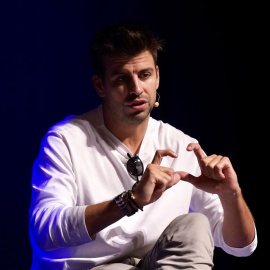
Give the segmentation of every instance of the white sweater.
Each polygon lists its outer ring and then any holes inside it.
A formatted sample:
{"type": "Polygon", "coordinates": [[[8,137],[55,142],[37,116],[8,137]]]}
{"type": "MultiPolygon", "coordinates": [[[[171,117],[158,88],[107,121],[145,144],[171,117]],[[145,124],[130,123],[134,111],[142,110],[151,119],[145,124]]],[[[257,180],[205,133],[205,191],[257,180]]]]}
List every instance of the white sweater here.
{"type": "MultiPolygon", "coordinates": [[[[96,239],[91,239],[87,232],[84,219],[84,213],[86,206],[112,199],[123,191],[131,189],[134,181],[127,171],[126,166],[128,159],[127,153],[134,154],[108,130],[104,125],[101,106],[81,117],[70,117],[50,128],[42,142],[39,155],[33,166],[32,187],[32,200],[29,213],[30,219],[30,237],[33,249],[33,262],[32,269],[87,269],[104,262],[127,256],[132,256],[140,258],[153,246],[164,229],[176,216],[190,212],[201,212],[208,217],[212,230],[215,246],[220,247],[226,252],[235,256],[248,256],[254,251],[257,245],[257,236],[251,244],[244,248],[231,248],[224,243],[221,231],[223,219],[223,210],[217,195],[207,193],[197,189],[189,183],[181,181],[173,187],[167,190],[161,198],[130,217],[125,217],[106,228],[96,235],[96,239]]],[[[151,162],[157,149],[171,149],[178,154],[178,158],[164,157],[160,165],[170,167],[177,171],[185,171],[197,176],[201,173],[197,160],[193,152],[185,151],[188,143],[197,141],[168,124],[150,118],[145,136],[138,154],[145,167],[151,162]]]]}

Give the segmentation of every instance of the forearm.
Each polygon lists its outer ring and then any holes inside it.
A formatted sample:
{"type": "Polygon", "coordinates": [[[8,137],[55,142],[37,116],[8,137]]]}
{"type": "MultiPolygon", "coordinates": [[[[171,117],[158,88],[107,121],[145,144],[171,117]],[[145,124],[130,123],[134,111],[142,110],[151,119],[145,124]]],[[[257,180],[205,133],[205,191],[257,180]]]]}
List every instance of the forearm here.
{"type": "Polygon", "coordinates": [[[124,213],[121,210],[117,205],[114,200],[110,200],[110,201],[103,202],[95,205],[87,206],[85,210],[85,221],[89,236],[94,239],[96,233],[97,233],[115,222],[124,217],[124,213]]]}
{"type": "Polygon", "coordinates": [[[31,208],[30,227],[31,232],[38,246],[42,249],[47,251],[62,247],[81,245],[90,241],[89,235],[93,240],[96,233],[123,217],[124,214],[114,201],[112,200],[95,205],[84,207],[83,206],[69,207],[57,204],[57,203],[41,207],[37,204],[36,208],[31,208]],[[87,231],[85,230],[84,221],[86,225],[87,231]]]}
{"type": "Polygon", "coordinates": [[[83,217],[85,210],[85,206],[78,206],[74,207],[64,206],[58,203],[44,204],[46,203],[41,204],[41,203],[30,209],[30,230],[31,234],[35,240],[37,245],[43,250],[48,251],[53,250],[58,248],[81,245],[90,241],[89,235],[86,233],[83,217]]]}
{"type": "Polygon", "coordinates": [[[223,236],[225,242],[228,246],[239,248],[244,247],[250,244],[253,240],[255,236],[254,220],[252,214],[249,209],[244,199],[240,187],[237,192],[233,194],[224,196],[220,196],[220,198],[224,211],[223,236]]]}

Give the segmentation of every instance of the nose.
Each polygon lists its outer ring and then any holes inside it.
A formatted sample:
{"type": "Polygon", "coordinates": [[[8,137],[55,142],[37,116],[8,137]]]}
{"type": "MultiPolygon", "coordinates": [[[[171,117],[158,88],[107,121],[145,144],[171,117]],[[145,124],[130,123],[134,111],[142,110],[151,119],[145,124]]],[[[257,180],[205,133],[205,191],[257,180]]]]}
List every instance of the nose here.
{"type": "Polygon", "coordinates": [[[135,95],[140,95],[142,92],[142,87],[141,87],[139,78],[137,76],[133,76],[130,81],[130,93],[137,94],[135,95]]]}

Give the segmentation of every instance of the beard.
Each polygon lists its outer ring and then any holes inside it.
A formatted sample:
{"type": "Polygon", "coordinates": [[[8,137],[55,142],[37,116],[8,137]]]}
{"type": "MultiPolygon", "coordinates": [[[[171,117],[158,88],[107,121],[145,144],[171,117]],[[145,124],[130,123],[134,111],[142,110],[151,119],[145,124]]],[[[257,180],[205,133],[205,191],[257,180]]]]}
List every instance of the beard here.
{"type": "Polygon", "coordinates": [[[142,111],[140,111],[132,112],[128,111],[127,107],[123,105],[123,106],[120,107],[110,106],[108,113],[109,113],[111,121],[113,121],[122,125],[125,126],[135,127],[139,125],[149,118],[151,112],[153,108],[153,104],[152,107],[148,102],[148,105],[146,109],[142,111]]]}
{"type": "Polygon", "coordinates": [[[126,115],[124,118],[126,125],[135,126],[139,125],[140,124],[146,120],[150,115],[151,111],[152,111],[153,107],[147,107],[149,108],[145,111],[141,112],[136,112],[132,114],[126,115]]]}

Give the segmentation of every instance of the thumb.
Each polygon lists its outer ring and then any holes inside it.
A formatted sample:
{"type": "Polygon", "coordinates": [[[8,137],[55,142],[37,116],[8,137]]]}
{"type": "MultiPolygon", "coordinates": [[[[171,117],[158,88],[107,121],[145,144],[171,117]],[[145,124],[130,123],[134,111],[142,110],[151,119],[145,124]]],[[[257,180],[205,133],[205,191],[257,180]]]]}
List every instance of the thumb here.
{"type": "Polygon", "coordinates": [[[173,185],[177,184],[181,179],[180,175],[178,173],[174,173],[173,178],[173,185]]]}
{"type": "Polygon", "coordinates": [[[194,176],[186,172],[181,171],[177,171],[177,172],[174,173],[177,174],[178,174],[180,178],[180,180],[192,183],[193,184],[196,180],[197,178],[194,176]]]}

